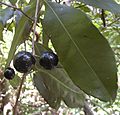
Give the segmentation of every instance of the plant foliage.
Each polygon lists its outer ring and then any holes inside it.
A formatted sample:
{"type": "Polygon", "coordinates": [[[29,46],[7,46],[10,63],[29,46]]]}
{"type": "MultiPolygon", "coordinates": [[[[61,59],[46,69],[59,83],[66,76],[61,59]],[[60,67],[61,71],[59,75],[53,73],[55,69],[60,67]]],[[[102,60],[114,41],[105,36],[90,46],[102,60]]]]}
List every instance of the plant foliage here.
{"type": "MultiPolygon", "coordinates": [[[[15,53],[23,48],[21,48],[24,43],[24,49],[35,52],[36,64],[29,73],[33,72],[33,81],[34,85],[45,100],[52,108],[58,109],[60,106],[62,101],[70,108],[78,108],[84,107],[85,103],[86,95],[92,96],[100,100],[107,102],[114,102],[116,98],[118,86],[117,83],[117,68],[116,63],[119,67],[119,56],[117,55],[115,61],[115,53],[119,55],[119,48],[117,47],[120,42],[120,29],[119,31],[120,26],[119,21],[120,17],[120,4],[119,4],[113,0],[73,0],[71,2],[71,6],[67,6],[65,1],[59,1],[60,3],[55,2],[46,0],[39,0],[39,5],[37,0],[28,2],[27,0],[7,0],[11,3],[9,4],[3,0],[0,0],[0,45],[3,44],[5,48],[6,43],[5,36],[5,30],[10,31],[14,33],[11,45],[8,52],[8,56],[5,61],[6,61],[4,68],[11,66],[15,53]],[[51,50],[57,54],[59,59],[59,64],[50,70],[44,69],[39,63],[41,53],[45,51],[51,51],[51,50]],[[96,13],[93,12],[94,8],[96,9],[96,13]],[[35,25],[35,20],[37,20],[37,24],[35,25]],[[103,28],[102,24],[107,27],[103,28]],[[33,39],[34,33],[35,35],[34,41],[33,39]],[[34,29],[34,25],[36,28],[36,30],[34,29]],[[113,49],[110,47],[116,47],[113,49]],[[38,8],[36,7],[38,4],[38,8]],[[38,11],[36,14],[36,10],[38,11]]],[[[14,87],[18,87],[19,83],[22,79],[17,74],[14,79],[9,83],[14,87]]],[[[4,56],[0,48],[0,55],[4,56]]],[[[9,36],[7,40],[9,42],[9,36]]]]}

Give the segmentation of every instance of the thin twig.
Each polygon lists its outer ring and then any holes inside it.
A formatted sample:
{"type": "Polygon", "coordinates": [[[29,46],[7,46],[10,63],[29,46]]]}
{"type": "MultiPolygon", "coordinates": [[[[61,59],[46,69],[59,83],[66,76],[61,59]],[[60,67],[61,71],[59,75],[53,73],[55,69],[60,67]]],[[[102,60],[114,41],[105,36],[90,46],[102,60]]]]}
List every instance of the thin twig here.
{"type": "Polygon", "coordinates": [[[37,0],[36,7],[35,16],[33,28],[34,29],[33,33],[32,46],[32,54],[35,55],[34,44],[35,35],[37,22],[38,9],[39,4],[39,0],[37,0]]]}
{"type": "Polygon", "coordinates": [[[19,89],[18,91],[16,100],[13,111],[13,115],[17,115],[17,110],[18,100],[20,96],[20,91],[21,93],[22,86],[26,77],[28,73],[24,73],[22,77],[22,78],[19,89]]]}
{"type": "Polygon", "coordinates": [[[106,110],[100,105],[98,103],[94,102],[93,101],[89,99],[92,104],[94,104],[99,107],[109,115],[110,113],[106,110]]]}
{"type": "Polygon", "coordinates": [[[101,19],[103,22],[103,26],[106,27],[106,23],[105,16],[105,12],[103,8],[101,11],[101,19]]]}
{"type": "Polygon", "coordinates": [[[85,115],[94,115],[94,114],[89,106],[87,102],[85,102],[84,109],[84,111],[85,115]]]}
{"type": "Polygon", "coordinates": [[[106,26],[108,26],[108,27],[120,20],[120,17],[118,18],[106,26]]]}
{"type": "Polygon", "coordinates": [[[5,79],[4,77],[1,81],[0,79],[0,84],[4,83],[5,79]]]}
{"type": "Polygon", "coordinates": [[[31,17],[30,17],[24,12],[19,8],[18,8],[15,6],[7,4],[3,2],[0,2],[0,5],[4,5],[10,7],[19,11],[25,15],[29,20],[34,21],[31,17]]]}
{"type": "MultiPolygon", "coordinates": [[[[39,33],[36,31],[35,31],[36,40],[35,40],[37,43],[40,37],[40,33],[39,33]]],[[[31,29],[32,32],[34,32],[34,31],[35,30],[31,29]]]]}
{"type": "MultiPolygon", "coordinates": [[[[111,26],[115,23],[120,20],[120,17],[116,19],[112,22],[106,25],[106,27],[110,27],[111,26]]],[[[104,31],[105,29],[106,28],[101,28],[101,31],[104,31]]]]}

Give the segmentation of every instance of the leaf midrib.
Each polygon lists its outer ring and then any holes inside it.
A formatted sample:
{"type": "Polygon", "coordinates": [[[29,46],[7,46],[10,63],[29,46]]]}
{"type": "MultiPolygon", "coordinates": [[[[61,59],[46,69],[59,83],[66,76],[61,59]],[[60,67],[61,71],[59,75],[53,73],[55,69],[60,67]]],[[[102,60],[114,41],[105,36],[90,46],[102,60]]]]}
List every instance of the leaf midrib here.
{"type": "Polygon", "coordinates": [[[60,84],[67,89],[79,95],[81,95],[81,93],[77,92],[74,90],[70,88],[59,80],[55,77],[53,76],[55,75],[50,74],[50,73],[36,67],[37,70],[41,72],[43,72],[49,75],[50,77],[51,75],[51,78],[58,82],[60,84]]]}

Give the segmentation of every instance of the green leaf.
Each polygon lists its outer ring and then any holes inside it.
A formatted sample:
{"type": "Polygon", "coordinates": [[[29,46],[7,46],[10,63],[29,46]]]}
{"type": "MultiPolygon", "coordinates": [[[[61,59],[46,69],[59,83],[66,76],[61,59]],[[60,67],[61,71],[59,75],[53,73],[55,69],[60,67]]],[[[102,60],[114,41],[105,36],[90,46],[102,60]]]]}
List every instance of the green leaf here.
{"type": "MultiPolygon", "coordinates": [[[[8,56],[8,58],[6,63],[6,67],[9,66],[10,63],[13,57],[16,50],[16,47],[23,41],[25,36],[22,35],[24,34],[26,29],[26,25],[28,25],[29,21],[29,19],[24,15],[23,14],[19,21],[17,26],[13,40],[11,46],[8,56]]],[[[32,4],[28,11],[26,11],[26,14],[30,17],[32,17],[34,15],[35,11],[35,4],[32,4]]]]}
{"type": "Polygon", "coordinates": [[[14,10],[8,7],[4,9],[0,9],[0,21],[4,26],[6,24],[7,20],[8,20],[13,16],[14,10]]]}
{"type": "Polygon", "coordinates": [[[47,35],[43,32],[43,36],[44,40],[43,38],[43,43],[47,48],[49,41],[49,39],[47,35]]]}
{"type": "MultiPolygon", "coordinates": [[[[22,38],[19,44],[18,45],[24,42],[24,41],[29,39],[29,35],[32,27],[32,22],[29,20],[28,20],[25,25],[24,30],[22,33],[21,38],[22,38]]],[[[19,22],[18,25],[15,27],[19,26],[19,22]]],[[[21,18],[20,19],[21,21],[21,18]]]]}
{"type": "Polygon", "coordinates": [[[9,0],[12,5],[16,5],[14,4],[18,1],[16,0],[9,0]]]}
{"type": "MultiPolygon", "coordinates": [[[[24,28],[24,30],[21,37],[22,38],[21,44],[23,42],[28,39],[30,33],[31,27],[32,27],[32,21],[31,20],[29,20],[26,23],[24,28]]],[[[15,21],[16,21],[16,27],[19,26],[19,22],[21,19],[22,16],[24,15],[24,14],[17,10],[15,12],[16,17],[15,17],[15,21]]],[[[26,13],[30,9],[31,6],[29,5],[24,7],[24,10],[23,10],[26,13]]],[[[34,16],[34,12],[33,12],[33,15],[31,17],[34,16]]],[[[34,10],[33,10],[34,11],[34,10]]]]}
{"type": "Polygon", "coordinates": [[[114,55],[112,50],[109,45],[107,41],[99,31],[92,23],[86,15],[80,10],[75,9],[64,5],[62,5],[55,3],[50,2],[46,2],[46,11],[45,16],[43,22],[43,26],[44,30],[47,34],[47,35],[51,36],[51,40],[55,49],[64,68],[70,77],[77,86],[88,94],[98,98],[104,101],[108,101],[115,100],[117,88],[117,72],[114,55]]]}
{"type": "Polygon", "coordinates": [[[120,4],[118,4],[113,0],[77,0],[84,3],[88,5],[89,5],[103,9],[107,10],[113,13],[120,14],[120,4]]]}
{"type": "MultiPolygon", "coordinates": [[[[80,107],[84,105],[84,101],[85,97],[83,92],[75,85],[69,77],[68,75],[63,68],[55,68],[51,70],[47,70],[42,68],[39,64],[39,62],[38,62],[37,61],[36,68],[37,70],[35,71],[38,71],[37,75],[34,79],[35,83],[36,86],[39,91],[47,101],[50,105],[55,104],[52,102],[57,102],[58,100],[58,102],[62,99],[66,104],[69,107],[80,107]],[[39,82],[41,81],[42,83],[39,82]],[[46,85],[46,89],[45,87],[46,85]]],[[[35,46],[36,55],[40,55],[41,48],[42,49],[43,49],[39,43],[36,43],[35,46]]],[[[38,60],[39,61],[39,58],[38,60]]]]}
{"type": "Polygon", "coordinates": [[[53,83],[52,79],[50,79],[50,77],[44,73],[38,72],[35,74],[34,73],[33,81],[34,79],[34,83],[36,87],[42,96],[51,107],[56,109],[59,108],[61,100],[61,98],[59,92],[56,93],[55,91],[58,91],[56,86],[54,85],[57,85],[53,83]]]}

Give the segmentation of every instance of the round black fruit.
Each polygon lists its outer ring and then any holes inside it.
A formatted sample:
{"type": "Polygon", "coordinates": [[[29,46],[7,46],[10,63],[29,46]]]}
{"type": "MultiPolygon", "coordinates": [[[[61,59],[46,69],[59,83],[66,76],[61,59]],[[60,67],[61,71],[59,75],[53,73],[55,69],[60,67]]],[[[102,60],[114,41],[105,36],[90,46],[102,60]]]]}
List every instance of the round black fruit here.
{"type": "Polygon", "coordinates": [[[40,62],[39,60],[40,65],[44,67],[46,69],[51,69],[55,66],[57,66],[58,62],[58,57],[55,53],[47,51],[46,51],[44,52],[43,52],[40,58],[40,62]]]}
{"type": "Polygon", "coordinates": [[[34,57],[33,56],[30,52],[22,51],[20,52],[18,52],[15,56],[13,62],[14,67],[17,71],[21,73],[25,73],[31,70],[33,64],[34,65],[35,65],[35,61],[36,62],[34,57]]]}
{"type": "Polygon", "coordinates": [[[6,68],[6,70],[4,72],[4,77],[9,80],[13,79],[15,75],[15,73],[14,69],[13,69],[10,67],[6,68]]]}

